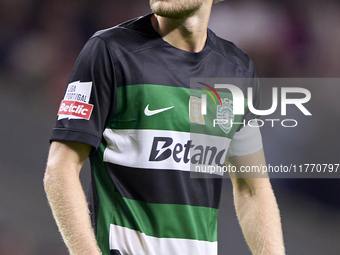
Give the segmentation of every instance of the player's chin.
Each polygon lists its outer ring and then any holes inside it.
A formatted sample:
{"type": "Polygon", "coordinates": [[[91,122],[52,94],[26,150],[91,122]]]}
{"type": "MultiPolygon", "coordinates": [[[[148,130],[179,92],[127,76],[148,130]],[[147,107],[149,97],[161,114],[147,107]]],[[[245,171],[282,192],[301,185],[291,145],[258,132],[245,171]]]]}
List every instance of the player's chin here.
{"type": "Polygon", "coordinates": [[[155,0],[151,0],[150,3],[151,10],[156,14],[162,16],[161,14],[165,14],[171,12],[172,8],[172,4],[166,1],[155,0]]]}
{"type": "Polygon", "coordinates": [[[149,0],[150,6],[152,10],[155,9],[159,9],[167,7],[168,9],[171,4],[168,0],[151,0],[150,1],[149,0]]]}
{"type": "Polygon", "coordinates": [[[171,2],[171,0],[150,0],[149,3],[150,1],[150,5],[157,4],[155,3],[160,3],[171,2]]]}
{"type": "Polygon", "coordinates": [[[163,4],[157,4],[159,3],[155,4],[153,8],[151,8],[153,13],[159,16],[160,16],[172,19],[181,19],[191,16],[192,11],[178,10],[174,9],[172,6],[163,4]]]}

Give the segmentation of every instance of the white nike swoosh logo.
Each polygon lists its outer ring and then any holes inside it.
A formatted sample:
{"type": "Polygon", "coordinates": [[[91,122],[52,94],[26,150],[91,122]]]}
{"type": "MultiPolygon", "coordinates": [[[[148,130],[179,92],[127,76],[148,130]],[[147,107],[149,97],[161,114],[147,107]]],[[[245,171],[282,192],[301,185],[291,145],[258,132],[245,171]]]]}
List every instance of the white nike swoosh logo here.
{"type": "Polygon", "coordinates": [[[145,109],[144,112],[146,116],[151,116],[165,111],[170,109],[174,107],[174,106],[169,107],[155,110],[149,110],[149,104],[148,104],[145,109]]]}

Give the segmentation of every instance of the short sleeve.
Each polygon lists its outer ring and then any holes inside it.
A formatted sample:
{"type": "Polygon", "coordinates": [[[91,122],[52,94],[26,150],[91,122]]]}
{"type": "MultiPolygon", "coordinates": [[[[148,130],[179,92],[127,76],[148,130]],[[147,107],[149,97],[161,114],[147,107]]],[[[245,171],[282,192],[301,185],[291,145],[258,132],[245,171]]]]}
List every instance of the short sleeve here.
{"type": "Polygon", "coordinates": [[[253,121],[252,126],[247,126],[241,129],[240,131],[236,132],[231,142],[228,150],[227,157],[228,158],[236,156],[242,156],[249,155],[258,151],[263,148],[262,140],[262,136],[259,127],[254,127],[256,126],[255,121],[253,121]]]}
{"type": "MultiPolygon", "coordinates": [[[[253,93],[252,104],[255,109],[260,109],[261,105],[261,92],[260,83],[258,78],[253,64],[253,69],[252,76],[250,80],[250,82],[248,86],[252,87],[253,93]]],[[[244,118],[247,124],[248,122],[249,121],[253,119],[258,119],[260,116],[253,114],[249,109],[249,100],[248,102],[248,106],[245,113],[244,118]]]]}
{"type": "MultiPolygon", "coordinates": [[[[249,109],[249,107],[247,107],[245,114],[243,118],[242,124],[239,129],[234,135],[230,144],[227,155],[227,158],[235,156],[243,156],[251,154],[256,152],[263,148],[262,137],[258,122],[259,116],[252,113],[249,109]],[[250,125],[247,124],[250,123],[250,125]]],[[[259,80],[257,76],[254,68],[253,67],[252,79],[251,77],[249,86],[251,86],[253,90],[253,98],[252,104],[255,109],[260,109],[261,105],[261,92],[259,80]]]]}
{"type": "Polygon", "coordinates": [[[77,59],[70,77],[65,93],[58,110],[58,116],[50,141],[73,141],[88,144],[95,148],[99,146],[108,116],[111,108],[114,88],[113,68],[111,54],[104,41],[98,37],[94,37],[87,42],[77,59]]]}

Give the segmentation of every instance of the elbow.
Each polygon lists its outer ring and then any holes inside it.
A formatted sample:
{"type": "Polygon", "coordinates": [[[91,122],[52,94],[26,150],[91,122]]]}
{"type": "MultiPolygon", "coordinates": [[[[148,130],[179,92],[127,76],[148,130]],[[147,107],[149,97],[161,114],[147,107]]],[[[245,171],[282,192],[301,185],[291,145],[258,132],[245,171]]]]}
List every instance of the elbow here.
{"type": "Polygon", "coordinates": [[[53,189],[53,187],[57,185],[60,181],[61,176],[60,175],[60,171],[58,171],[58,168],[56,164],[54,164],[50,161],[48,161],[47,164],[44,175],[43,179],[43,183],[44,187],[46,193],[52,189],[53,189]]]}
{"type": "Polygon", "coordinates": [[[236,178],[238,179],[234,179],[233,184],[234,194],[237,196],[252,197],[256,195],[260,194],[264,191],[267,192],[267,190],[272,190],[271,185],[268,178],[250,178],[252,179],[244,178],[246,179],[240,178],[236,178]]]}
{"type": "Polygon", "coordinates": [[[239,178],[235,180],[234,179],[233,191],[235,196],[240,196],[240,195],[248,197],[250,197],[254,195],[256,190],[251,187],[247,182],[246,180],[239,178]]]}
{"type": "Polygon", "coordinates": [[[44,189],[48,196],[49,192],[53,192],[56,190],[60,190],[66,185],[72,185],[75,183],[80,181],[79,178],[79,172],[76,168],[76,167],[71,164],[66,163],[58,160],[49,160],[47,163],[46,169],[44,174],[43,181],[44,189]]]}
{"type": "Polygon", "coordinates": [[[50,186],[51,186],[52,180],[51,166],[47,165],[44,175],[43,179],[43,183],[46,194],[47,192],[48,191],[50,186]]]}

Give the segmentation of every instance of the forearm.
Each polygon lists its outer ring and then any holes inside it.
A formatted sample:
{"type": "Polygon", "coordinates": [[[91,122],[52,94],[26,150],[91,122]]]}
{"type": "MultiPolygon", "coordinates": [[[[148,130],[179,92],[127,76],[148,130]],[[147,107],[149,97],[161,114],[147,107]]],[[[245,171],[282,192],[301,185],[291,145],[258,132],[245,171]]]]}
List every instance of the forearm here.
{"type": "MultiPolygon", "coordinates": [[[[67,169],[61,170],[51,169],[51,167],[47,168],[44,181],[45,190],[55,219],[64,241],[69,250],[70,254],[75,255],[85,255],[87,254],[96,255],[101,253],[97,245],[95,237],[92,229],[86,200],[79,178],[78,174],[71,174],[77,172],[71,170],[69,165],[67,169]]],[[[58,167],[65,168],[65,166],[60,166],[58,167]]]]}
{"type": "Polygon", "coordinates": [[[234,197],[236,210],[243,233],[248,244],[251,250],[254,255],[284,255],[285,253],[281,223],[278,207],[273,191],[271,187],[265,187],[263,188],[255,189],[248,192],[240,192],[234,189],[234,197]]]}

